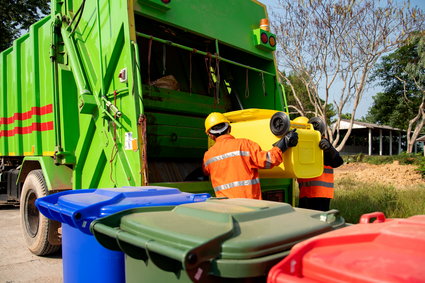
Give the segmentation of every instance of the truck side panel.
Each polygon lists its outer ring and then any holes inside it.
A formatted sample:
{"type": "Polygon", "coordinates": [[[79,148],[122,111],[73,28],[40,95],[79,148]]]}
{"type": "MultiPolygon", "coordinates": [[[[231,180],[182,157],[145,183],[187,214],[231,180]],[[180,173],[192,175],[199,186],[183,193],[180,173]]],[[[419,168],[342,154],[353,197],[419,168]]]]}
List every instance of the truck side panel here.
{"type": "Polygon", "coordinates": [[[133,46],[130,40],[130,32],[127,1],[68,1],[54,3],[55,10],[69,20],[61,24],[58,42],[63,40],[67,56],[62,62],[58,62],[61,70],[69,69],[73,73],[66,76],[74,77],[74,89],[70,91],[66,79],[63,80],[60,98],[62,104],[61,123],[66,123],[68,116],[77,121],[74,125],[63,125],[62,145],[65,157],[62,162],[66,164],[70,162],[74,164],[73,189],[87,188],[110,187],[129,185],[141,185],[142,181],[140,153],[141,144],[138,139],[138,122],[142,105],[138,103],[139,90],[134,87],[133,68],[134,57],[133,46]],[[71,91],[72,97],[77,99],[75,110],[65,113],[67,104],[75,105],[75,101],[70,101],[71,91]],[[128,76],[127,81],[121,82],[118,77],[120,72],[125,69],[128,76]],[[67,23],[71,22],[74,16],[76,16],[71,27],[67,28],[67,23]],[[81,15],[75,15],[78,9],[82,10],[81,15]],[[75,156],[75,161],[65,156],[75,156]]]}
{"type": "Polygon", "coordinates": [[[13,47],[1,53],[1,71],[0,144],[0,155],[8,158],[12,156],[22,157],[53,156],[57,165],[65,165],[73,169],[72,180],[69,184],[74,189],[87,188],[110,187],[141,184],[139,143],[138,138],[138,118],[142,112],[137,89],[133,88],[134,48],[130,41],[130,33],[127,1],[52,1],[52,16],[48,16],[31,27],[29,33],[15,41],[13,47]],[[72,18],[84,2],[80,19],[74,18],[74,25],[68,28],[72,18]],[[128,79],[121,83],[118,77],[119,72],[127,68],[128,79]],[[114,112],[109,109],[110,105],[119,110],[120,116],[114,117],[114,112]]]}
{"type": "Polygon", "coordinates": [[[2,92],[1,99],[3,104],[0,119],[0,155],[9,156],[53,155],[55,143],[54,138],[53,99],[52,92],[51,67],[49,63],[50,39],[50,16],[31,26],[30,34],[25,35],[15,41],[12,47],[1,54],[2,60],[1,68],[2,86],[2,92]]]}

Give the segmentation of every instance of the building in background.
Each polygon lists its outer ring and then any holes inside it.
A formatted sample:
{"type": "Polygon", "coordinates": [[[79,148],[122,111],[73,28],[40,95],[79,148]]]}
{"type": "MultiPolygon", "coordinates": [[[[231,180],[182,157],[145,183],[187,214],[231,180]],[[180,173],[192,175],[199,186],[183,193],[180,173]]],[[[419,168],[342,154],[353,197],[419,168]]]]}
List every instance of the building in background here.
{"type": "MultiPolygon", "coordinates": [[[[368,155],[395,155],[401,153],[402,151],[406,151],[407,146],[406,141],[406,131],[388,126],[362,122],[354,121],[351,134],[347,142],[344,147],[340,152],[341,154],[346,155],[362,153],[368,155]]],[[[342,119],[340,123],[341,136],[345,135],[351,120],[346,119],[342,119]]],[[[425,138],[421,141],[418,139],[415,145],[414,152],[422,151],[425,138]]],[[[335,123],[332,127],[336,127],[335,123]]]]}

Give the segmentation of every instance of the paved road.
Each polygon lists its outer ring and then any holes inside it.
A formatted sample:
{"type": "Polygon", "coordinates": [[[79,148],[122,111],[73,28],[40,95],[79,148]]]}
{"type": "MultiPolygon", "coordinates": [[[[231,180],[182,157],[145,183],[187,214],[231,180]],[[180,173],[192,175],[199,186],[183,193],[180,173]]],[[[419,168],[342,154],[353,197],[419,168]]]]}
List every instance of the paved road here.
{"type": "Polygon", "coordinates": [[[39,257],[34,255],[26,248],[23,237],[21,232],[19,216],[19,208],[10,208],[0,207],[0,283],[36,282],[41,283],[50,283],[63,282],[62,277],[62,259],[60,253],[47,257],[39,257]]]}

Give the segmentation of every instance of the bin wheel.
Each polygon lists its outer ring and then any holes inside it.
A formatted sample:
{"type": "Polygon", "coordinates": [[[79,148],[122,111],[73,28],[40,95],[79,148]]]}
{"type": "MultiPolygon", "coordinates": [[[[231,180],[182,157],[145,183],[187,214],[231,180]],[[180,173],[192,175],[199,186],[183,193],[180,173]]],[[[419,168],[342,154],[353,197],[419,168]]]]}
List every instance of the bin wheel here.
{"type": "Polygon", "coordinates": [[[20,215],[22,231],[28,248],[34,255],[46,255],[51,254],[59,250],[60,245],[52,245],[49,241],[49,234],[56,233],[52,228],[57,226],[54,221],[47,218],[40,213],[35,205],[36,199],[47,195],[48,191],[46,183],[43,175],[42,170],[33,170],[28,175],[25,180],[21,194],[20,207],[20,215]]]}
{"type": "Polygon", "coordinates": [[[270,122],[270,129],[274,135],[278,136],[282,136],[286,134],[288,131],[290,127],[290,120],[288,116],[288,115],[283,112],[277,112],[271,117],[270,122]]]}

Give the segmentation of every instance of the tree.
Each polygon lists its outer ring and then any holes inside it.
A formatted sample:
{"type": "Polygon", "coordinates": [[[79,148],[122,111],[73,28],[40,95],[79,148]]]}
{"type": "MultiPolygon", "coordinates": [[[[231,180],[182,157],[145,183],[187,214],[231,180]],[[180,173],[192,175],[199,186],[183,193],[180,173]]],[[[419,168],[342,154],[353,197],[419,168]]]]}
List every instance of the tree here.
{"type": "MultiPolygon", "coordinates": [[[[303,113],[302,115],[309,118],[316,116],[314,106],[309,99],[308,91],[307,91],[302,79],[297,77],[294,73],[287,76],[290,81],[290,86],[284,82],[283,85],[288,98],[288,107],[290,110],[290,114],[296,114],[303,113]],[[298,104],[302,108],[300,109],[296,108],[298,104]],[[300,101],[296,101],[297,98],[300,101]]],[[[330,118],[336,115],[334,108],[332,104],[328,104],[326,107],[326,117],[328,118],[327,122],[331,124],[330,118]]],[[[323,100],[320,101],[323,103],[323,100]]]]}
{"type": "MultiPolygon", "coordinates": [[[[412,31],[421,29],[424,24],[424,15],[422,11],[409,7],[407,3],[400,7],[389,0],[385,2],[372,0],[279,0],[281,9],[274,16],[277,22],[273,27],[278,36],[281,49],[277,53],[278,59],[285,69],[279,75],[287,85],[291,86],[291,79],[284,73],[294,73],[297,77],[302,79],[310,101],[314,107],[314,112],[323,119],[327,120],[326,106],[330,103],[334,105],[337,114],[336,127],[327,129],[327,135],[337,149],[341,150],[351,133],[355,115],[360,101],[363,97],[370,73],[374,65],[381,56],[396,49],[399,43],[405,40],[412,31]],[[343,137],[340,136],[339,123],[342,116],[351,106],[351,116],[349,129],[343,137]]],[[[301,100],[296,98],[296,109],[304,109],[299,104],[301,100]]],[[[294,97],[299,95],[294,91],[294,97]]]]}
{"type": "Polygon", "coordinates": [[[351,113],[344,113],[346,114],[341,114],[341,119],[345,119],[350,120],[351,118],[351,113]]]}
{"type": "Polygon", "coordinates": [[[374,96],[374,102],[368,113],[368,118],[375,123],[385,124],[403,129],[407,129],[407,152],[412,152],[415,141],[423,128],[425,120],[424,102],[425,96],[425,32],[415,34],[407,40],[406,44],[399,48],[394,52],[389,55],[383,57],[374,72],[372,79],[380,81],[380,85],[384,87],[384,91],[374,96]]]}
{"type": "Polygon", "coordinates": [[[422,32],[418,37],[417,51],[418,55],[418,60],[415,60],[408,63],[406,67],[406,71],[408,75],[410,80],[413,80],[414,84],[418,89],[421,95],[421,102],[417,110],[417,115],[410,120],[407,132],[408,152],[412,152],[413,146],[418,136],[422,130],[424,126],[425,122],[425,32],[422,32]],[[411,132],[414,127],[413,133],[411,132]]]}
{"type": "Polygon", "coordinates": [[[2,16],[0,20],[0,51],[1,51],[11,46],[13,41],[20,36],[22,30],[27,30],[29,26],[45,15],[49,13],[50,7],[50,1],[42,0],[0,0],[0,13],[2,16]]]}
{"type": "Polygon", "coordinates": [[[373,98],[373,104],[369,109],[367,117],[372,123],[383,124],[402,129],[407,129],[409,119],[415,115],[415,111],[420,103],[418,100],[417,89],[412,81],[409,79],[405,69],[409,61],[417,60],[418,56],[416,51],[417,47],[417,42],[415,43],[407,44],[399,48],[394,52],[382,58],[374,70],[371,79],[375,81],[379,80],[379,85],[383,87],[384,91],[376,94],[373,98]]]}

